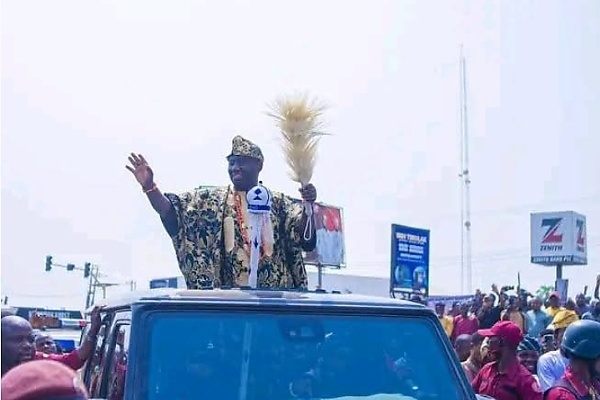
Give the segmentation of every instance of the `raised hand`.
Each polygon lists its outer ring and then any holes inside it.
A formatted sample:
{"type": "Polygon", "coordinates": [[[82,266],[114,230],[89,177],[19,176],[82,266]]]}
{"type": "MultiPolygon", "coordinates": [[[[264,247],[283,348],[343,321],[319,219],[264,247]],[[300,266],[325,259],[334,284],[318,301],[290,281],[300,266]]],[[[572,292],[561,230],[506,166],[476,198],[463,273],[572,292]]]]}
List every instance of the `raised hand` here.
{"type": "Polygon", "coordinates": [[[315,202],[317,197],[317,193],[316,189],[313,185],[309,183],[303,188],[299,189],[302,199],[303,200],[310,203],[315,202]]]}
{"type": "Polygon", "coordinates": [[[90,333],[94,335],[98,334],[102,324],[101,315],[103,308],[102,306],[96,306],[91,312],[90,316],[91,324],[90,329],[90,333]]]}
{"type": "Polygon", "coordinates": [[[131,153],[128,159],[131,165],[126,165],[126,167],[134,176],[138,183],[142,186],[143,190],[150,190],[154,183],[153,174],[152,170],[143,156],[144,155],[131,153]]]}

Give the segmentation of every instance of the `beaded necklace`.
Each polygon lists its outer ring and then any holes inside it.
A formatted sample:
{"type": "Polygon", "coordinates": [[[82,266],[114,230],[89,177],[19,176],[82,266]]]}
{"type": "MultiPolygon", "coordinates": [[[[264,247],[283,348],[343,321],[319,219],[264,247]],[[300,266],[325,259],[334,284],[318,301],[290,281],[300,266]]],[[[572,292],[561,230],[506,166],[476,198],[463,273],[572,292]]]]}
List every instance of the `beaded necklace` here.
{"type": "MultiPolygon", "coordinates": [[[[236,215],[237,220],[245,246],[244,245],[244,250],[248,256],[250,256],[251,250],[251,244],[248,233],[248,228],[245,222],[244,214],[242,208],[241,203],[242,203],[240,194],[235,192],[234,197],[234,204],[236,215]]],[[[261,242],[260,251],[260,259],[264,259],[264,248],[261,242]]]]}

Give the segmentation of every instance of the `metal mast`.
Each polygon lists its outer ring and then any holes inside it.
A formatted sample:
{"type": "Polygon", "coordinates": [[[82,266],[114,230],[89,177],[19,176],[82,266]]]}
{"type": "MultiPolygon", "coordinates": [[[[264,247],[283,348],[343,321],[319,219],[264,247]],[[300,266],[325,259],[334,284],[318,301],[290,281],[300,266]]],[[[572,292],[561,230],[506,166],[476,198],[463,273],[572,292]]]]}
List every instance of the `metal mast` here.
{"type": "Polygon", "coordinates": [[[461,294],[472,293],[472,275],[471,230],[470,189],[469,152],[468,127],[466,69],[466,62],[461,44],[460,57],[460,119],[461,141],[461,170],[459,175],[461,179],[461,294]]]}

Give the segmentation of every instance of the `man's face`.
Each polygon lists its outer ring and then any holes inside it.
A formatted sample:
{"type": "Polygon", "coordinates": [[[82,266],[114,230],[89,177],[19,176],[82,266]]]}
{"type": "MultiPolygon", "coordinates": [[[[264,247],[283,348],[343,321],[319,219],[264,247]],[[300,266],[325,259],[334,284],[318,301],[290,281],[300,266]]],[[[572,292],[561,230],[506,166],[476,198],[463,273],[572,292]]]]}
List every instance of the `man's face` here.
{"type": "Polygon", "coordinates": [[[51,354],[56,353],[56,345],[53,339],[48,335],[41,335],[36,338],[35,342],[35,346],[37,351],[42,352],[46,354],[51,354]]]}
{"type": "Polygon", "coordinates": [[[471,344],[470,342],[465,340],[463,341],[457,341],[455,344],[455,350],[458,356],[460,361],[463,362],[467,360],[470,354],[471,348],[471,344]]]}
{"type": "Polygon", "coordinates": [[[532,309],[536,311],[539,311],[541,308],[542,303],[540,299],[533,299],[531,303],[532,309]]]}
{"type": "Polygon", "coordinates": [[[565,308],[568,310],[575,311],[576,306],[575,302],[571,299],[568,299],[566,303],[565,304],[565,308]]]}
{"type": "Polygon", "coordinates": [[[493,305],[493,299],[489,297],[485,297],[483,303],[483,307],[487,309],[491,308],[493,305]]]}
{"type": "Polygon", "coordinates": [[[443,305],[436,305],[435,310],[437,315],[440,316],[444,315],[445,310],[445,306],[443,305]]]}
{"type": "Polygon", "coordinates": [[[539,354],[535,351],[531,350],[525,350],[518,353],[517,355],[520,362],[527,370],[533,374],[537,374],[537,363],[539,358],[539,354]]]}
{"type": "Polygon", "coordinates": [[[228,159],[228,172],[231,180],[236,190],[247,191],[257,184],[258,180],[258,176],[261,170],[262,166],[260,161],[250,157],[240,156],[230,156],[228,159]]]}
{"type": "Polygon", "coordinates": [[[577,306],[581,307],[585,305],[586,304],[586,300],[584,295],[582,294],[578,294],[576,297],[576,302],[577,306]]]}
{"type": "Polygon", "coordinates": [[[502,339],[497,336],[493,336],[495,337],[490,337],[489,342],[489,346],[487,355],[490,360],[493,361],[499,360],[501,356],[504,349],[504,345],[502,339]]]}
{"type": "Polygon", "coordinates": [[[522,310],[527,308],[528,302],[527,297],[519,297],[518,302],[518,308],[522,310]]]}
{"type": "Polygon", "coordinates": [[[454,303],[452,306],[451,313],[454,315],[456,315],[460,313],[460,309],[458,304],[454,303]]]}
{"type": "Polygon", "coordinates": [[[35,354],[34,343],[34,338],[31,326],[27,321],[19,317],[13,316],[3,318],[1,341],[2,356],[2,362],[3,368],[11,368],[24,362],[32,360],[35,354]],[[9,318],[12,320],[5,321],[9,318]]]}
{"type": "Polygon", "coordinates": [[[559,306],[559,300],[557,296],[553,296],[549,298],[549,303],[551,307],[555,308],[559,306]]]}

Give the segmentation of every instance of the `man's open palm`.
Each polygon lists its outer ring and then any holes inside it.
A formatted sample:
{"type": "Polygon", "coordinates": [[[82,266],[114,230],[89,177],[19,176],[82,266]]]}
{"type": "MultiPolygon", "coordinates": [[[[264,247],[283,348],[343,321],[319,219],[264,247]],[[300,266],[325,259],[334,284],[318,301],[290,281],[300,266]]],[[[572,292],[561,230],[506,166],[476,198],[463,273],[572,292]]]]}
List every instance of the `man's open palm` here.
{"type": "Polygon", "coordinates": [[[130,165],[126,165],[126,167],[134,176],[138,182],[144,190],[148,190],[153,183],[153,172],[152,170],[143,156],[144,155],[131,153],[128,158],[130,165]]]}

